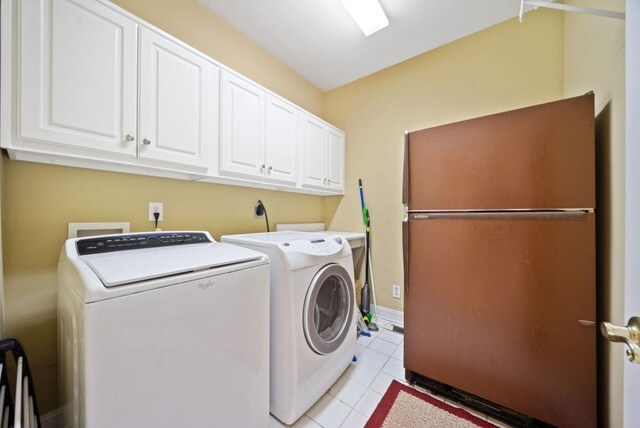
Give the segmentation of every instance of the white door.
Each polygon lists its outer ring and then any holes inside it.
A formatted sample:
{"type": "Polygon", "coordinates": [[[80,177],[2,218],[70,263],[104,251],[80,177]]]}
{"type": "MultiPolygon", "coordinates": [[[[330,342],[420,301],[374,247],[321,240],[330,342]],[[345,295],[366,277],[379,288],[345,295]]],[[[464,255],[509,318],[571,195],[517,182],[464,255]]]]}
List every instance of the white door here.
{"type": "Polygon", "coordinates": [[[325,161],[326,153],[324,135],[325,130],[324,124],[312,117],[303,114],[302,125],[302,175],[301,180],[303,185],[325,189],[326,185],[325,167],[326,159],[325,161]]]}
{"type": "MultiPolygon", "coordinates": [[[[640,115],[640,57],[638,53],[640,49],[640,1],[626,1],[626,8],[626,188],[625,263],[625,321],[634,316],[640,316],[640,254],[640,181],[640,123],[638,119],[640,115]]],[[[640,427],[640,416],[638,416],[638,403],[640,403],[640,364],[632,364],[625,361],[624,374],[624,428],[640,427]]]]}
{"type": "Polygon", "coordinates": [[[640,258],[640,195],[638,191],[640,184],[640,123],[637,119],[640,114],[640,57],[636,54],[640,49],[640,1],[626,2],[626,80],[625,84],[626,116],[625,120],[626,136],[625,220],[625,276],[624,299],[624,320],[629,320],[628,326],[602,325],[602,331],[611,336],[611,340],[630,342],[627,344],[618,346],[620,354],[626,351],[629,360],[634,360],[638,365],[625,360],[621,390],[612,390],[607,398],[612,402],[622,396],[623,418],[623,428],[640,428],[640,417],[637,413],[640,394],[640,325],[638,319],[640,315],[640,266],[637,262],[640,258]]]}
{"type": "Polygon", "coordinates": [[[267,97],[266,112],[265,171],[265,180],[295,185],[298,177],[298,157],[300,142],[300,126],[298,109],[294,105],[270,95],[267,97]]]}
{"type": "Polygon", "coordinates": [[[181,170],[206,173],[211,162],[210,150],[213,149],[217,132],[217,119],[215,113],[215,104],[218,100],[217,67],[206,59],[157,33],[145,28],[140,29],[140,87],[139,132],[138,145],[140,159],[148,159],[164,164],[168,163],[181,170]]]}
{"type": "Polygon", "coordinates": [[[221,102],[220,173],[227,175],[262,179],[265,167],[264,158],[265,92],[260,88],[232,73],[223,70],[221,88],[221,102]]]}
{"type": "Polygon", "coordinates": [[[74,0],[30,0],[20,2],[20,86],[19,90],[20,110],[18,137],[48,142],[51,147],[72,147],[95,156],[98,151],[134,157],[136,153],[135,137],[136,133],[137,61],[137,23],[99,2],[74,0]]]}
{"type": "Polygon", "coordinates": [[[326,169],[327,185],[332,191],[339,192],[344,192],[344,151],[345,149],[344,136],[343,132],[334,128],[328,127],[327,130],[327,162],[326,169]]]}

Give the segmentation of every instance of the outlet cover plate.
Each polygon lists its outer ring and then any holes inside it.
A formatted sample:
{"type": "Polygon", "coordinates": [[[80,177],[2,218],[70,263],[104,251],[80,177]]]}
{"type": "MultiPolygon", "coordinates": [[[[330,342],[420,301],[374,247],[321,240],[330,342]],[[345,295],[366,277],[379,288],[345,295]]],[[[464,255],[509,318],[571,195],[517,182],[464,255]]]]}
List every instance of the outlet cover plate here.
{"type": "Polygon", "coordinates": [[[154,213],[159,212],[160,214],[159,221],[163,221],[163,203],[161,202],[149,202],[149,221],[155,221],[154,213]]]}
{"type": "Polygon", "coordinates": [[[400,299],[401,295],[401,290],[399,285],[392,285],[392,297],[395,298],[400,299]]]}

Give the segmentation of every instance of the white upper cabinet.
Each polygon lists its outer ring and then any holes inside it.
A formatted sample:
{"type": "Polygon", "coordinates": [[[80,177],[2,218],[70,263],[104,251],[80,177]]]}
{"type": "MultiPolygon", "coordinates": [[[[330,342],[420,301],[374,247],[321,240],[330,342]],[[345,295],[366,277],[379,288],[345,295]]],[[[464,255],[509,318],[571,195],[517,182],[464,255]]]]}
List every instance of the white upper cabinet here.
{"type": "Polygon", "coordinates": [[[3,146],[11,150],[20,149],[60,156],[64,159],[122,162],[131,165],[202,176],[210,173],[211,153],[217,140],[218,130],[217,108],[219,68],[207,58],[159,33],[138,24],[135,20],[106,3],[88,0],[31,0],[12,3],[19,9],[19,63],[15,70],[19,76],[20,88],[15,94],[20,110],[16,121],[17,137],[3,146]]]}
{"type": "Polygon", "coordinates": [[[344,193],[344,133],[309,115],[303,115],[302,126],[302,186],[321,189],[333,193],[344,193]]]}
{"type": "Polygon", "coordinates": [[[218,68],[211,62],[157,33],[145,28],[140,29],[140,77],[139,128],[139,158],[170,164],[177,164],[201,169],[206,172],[211,162],[210,152],[216,142],[217,128],[218,124],[214,102],[218,94],[218,68]]]}
{"type": "Polygon", "coordinates": [[[267,96],[266,113],[265,171],[265,180],[293,185],[297,184],[300,144],[300,132],[299,111],[294,105],[271,95],[267,96]]]}
{"type": "Polygon", "coordinates": [[[343,132],[142,20],[107,0],[0,0],[0,147],[6,149],[11,159],[50,163],[70,166],[185,179],[197,179],[220,183],[322,195],[344,193],[345,140],[343,132]]]}
{"type": "Polygon", "coordinates": [[[328,152],[327,155],[326,176],[327,180],[326,185],[329,189],[339,192],[344,192],[344,157],[345,149],[344,140],[345,142],[344,132],[332,127],[326,127],[326,147],[328,152]]]}
{"type": "Polygon", "coordinates": [[[264,168],[264,154],[265,94],[264,90],[244,79],[227,71],[223,71],[221,81],[221,123],[219,172],[224,175],[247,177],[262,177],[264,168]]]}
{"type": "Polygon", "coordinates": [[[302,124],[302,168],[303,172],[302,177],[302,184],[322,189],[326,187],[325,172],[325,168],[327,152],[324,139],[324,124],[315,118],[307,115],[303,115],[302,124]]]}
{"type": "Polygon", "coordinates": [[[299,111],[294,105],[269,94],[262,88],[232,73],[223,71],[222,76],[220,157],[219,171],[222,175],[295,186],[297,182],[299,135],[299,111]]]}
{"type": "Polygon", "coordinates": [[[20,116],[18,133],[25,147],[32,147],[30,139],[50,145],[73,147],[93,154],[97,151],[132,157],[136,156],[136,145],[132,138],[136,133],[137,67],[137,23],[98,2],[65,0],[30,0],[20,2],[19,25],[20,53],[18,61],[20,77],[20,116]]]}

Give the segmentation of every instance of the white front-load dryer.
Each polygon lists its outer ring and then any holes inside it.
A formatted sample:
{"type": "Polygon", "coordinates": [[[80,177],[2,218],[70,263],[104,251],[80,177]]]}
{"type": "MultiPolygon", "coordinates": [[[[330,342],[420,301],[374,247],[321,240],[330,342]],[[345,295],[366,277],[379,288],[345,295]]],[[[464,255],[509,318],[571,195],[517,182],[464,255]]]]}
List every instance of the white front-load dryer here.
{"type": "Polygon", "coordinates": [[[221,236],[221,241],[238,245],[264,253],[270,258],[270,291],[271,295],[270,322],[270,412],[284,423],[292,424],[301,416],[323,395],[348,367],[354,355],[356,339],[355,296],[351,250],[347,241],[339,235],[322,235],[304,232],[273,232],[267,233],[221,236]]]}

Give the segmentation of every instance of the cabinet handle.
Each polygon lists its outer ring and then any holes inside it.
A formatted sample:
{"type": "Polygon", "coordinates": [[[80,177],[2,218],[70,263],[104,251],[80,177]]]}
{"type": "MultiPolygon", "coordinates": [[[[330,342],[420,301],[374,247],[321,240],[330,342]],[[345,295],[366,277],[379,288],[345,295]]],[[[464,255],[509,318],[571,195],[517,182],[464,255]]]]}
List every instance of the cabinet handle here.
{"type": "Polygon", "coordinates": [[[268,168],[268,173],[270,174],[273,168],[274,167],[270,166],[268,168]]]}
{"type": "Polygon", "coordinates": [[[128,134],[125,136],[125,140],[129,142],[134,140],[135,139],[131,134],[128,134]]]}
{"type": "Polygon", "coordinates": [[[266,166],[265,164],[262,164],[260,168],[261,168],[261,171],[265,171],[264,170],[266,166]]]}
{"type": "Polygon", "coordinates": [[[150,145],[151,143],[151,141],[145,138],[144,140],[143,138],[143,144],[146,145],[150,145]]]}

